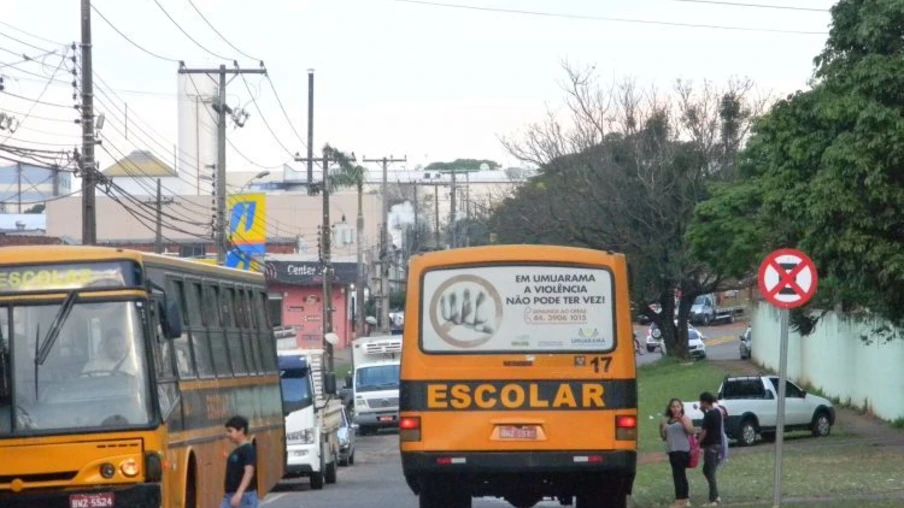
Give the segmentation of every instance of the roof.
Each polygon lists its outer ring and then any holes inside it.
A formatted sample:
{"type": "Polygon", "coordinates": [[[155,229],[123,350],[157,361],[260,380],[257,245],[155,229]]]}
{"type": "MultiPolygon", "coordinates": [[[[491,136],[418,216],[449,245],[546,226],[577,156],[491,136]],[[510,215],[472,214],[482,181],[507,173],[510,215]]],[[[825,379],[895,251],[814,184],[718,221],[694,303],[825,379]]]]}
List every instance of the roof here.
{"type": "Polygon", "coordinates": [[[105,175],[111,177],[174,177],[178,176],[177,172],[171,167],[164,163],[150,152],[137,150],[130,153],[130,154],[102,171],[105,175]]]}

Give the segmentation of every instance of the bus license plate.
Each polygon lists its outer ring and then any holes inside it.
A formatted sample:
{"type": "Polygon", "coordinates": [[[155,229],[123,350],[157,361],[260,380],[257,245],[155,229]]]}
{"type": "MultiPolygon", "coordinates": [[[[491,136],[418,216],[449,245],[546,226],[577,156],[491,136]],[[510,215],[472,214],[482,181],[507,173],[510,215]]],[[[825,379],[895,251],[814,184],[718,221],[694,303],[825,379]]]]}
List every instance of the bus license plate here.
{"type": "Polygon", "coordinates": [[[517,426],[500,426],[499,431],[499,435],[501,439],[522,439],[537,440],[537,430],[536,426],[525,426],[521,427],[517,426]]]}
{"type": "Polygon", "coordinates": [[[378,417],[378,419],[379,422],[389,422],[394,421],[394,417],[392,416],[382,416],[378,417]]]}
{"type": "Polygon", "coordinates": [[[75,494],[70,495],[70,508],[114,508],[114,493],[110,493],[75,494]]]}

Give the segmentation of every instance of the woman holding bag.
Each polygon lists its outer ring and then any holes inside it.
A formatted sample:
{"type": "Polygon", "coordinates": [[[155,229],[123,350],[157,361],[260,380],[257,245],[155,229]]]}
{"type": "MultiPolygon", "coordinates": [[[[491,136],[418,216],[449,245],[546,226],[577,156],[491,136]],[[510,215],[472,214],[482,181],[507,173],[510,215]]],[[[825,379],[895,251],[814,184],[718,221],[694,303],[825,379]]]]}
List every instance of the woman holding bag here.
{"type": "Polygon", "coordinates": [[[691,506],[689,499],[689,487],[686,470],[690,466],[691,452],[690,438],[694,436],[695,430],[691,419],[685,415],[682,400],[673,397],[665,410],[665,418],[660,425],[660,433],[662,438],[666,443],[666,447],[672,471],[676,500],[672,507],[684,507],[691,506]]]}

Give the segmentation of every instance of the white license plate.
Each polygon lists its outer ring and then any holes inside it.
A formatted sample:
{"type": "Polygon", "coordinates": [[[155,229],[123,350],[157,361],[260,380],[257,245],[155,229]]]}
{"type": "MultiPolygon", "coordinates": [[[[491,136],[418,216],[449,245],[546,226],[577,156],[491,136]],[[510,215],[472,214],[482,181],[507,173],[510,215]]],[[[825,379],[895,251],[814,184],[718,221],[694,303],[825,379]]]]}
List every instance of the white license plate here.
{"type": "Polygon", "coordinates": [[[394,421],[394,417],[392,416],[380,416],[379,418],[378,416],[378,421],[383,422],[389,422],[394,421]]]}
{"type": "Polygon", "coordinates": [[[499,435],[501,439],[521,439],[536,440],[538,435],[537,428],[536,426],[525,426],[521,427],[517,426],[499,426],[499,435]]]}
{"type": "Polygon", "coordinates": [[[114,493],[110,493],[75,494],[70,495],[70,508],[114,508],[114,493]]]}

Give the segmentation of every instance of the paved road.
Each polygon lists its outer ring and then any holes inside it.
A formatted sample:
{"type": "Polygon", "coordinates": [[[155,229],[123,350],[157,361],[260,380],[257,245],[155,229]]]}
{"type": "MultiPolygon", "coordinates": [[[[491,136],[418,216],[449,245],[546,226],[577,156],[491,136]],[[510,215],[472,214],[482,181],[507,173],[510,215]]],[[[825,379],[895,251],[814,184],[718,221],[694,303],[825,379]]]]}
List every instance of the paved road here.
{"type": "MultiPolygon", "coordinates": [[[[285,482],[263,500],[262,507],[271,508],[417,508],[417,499],[410,491],[404,481],[399,460],[397,433],[383,433],[375,436],[357,436],[356,462],[354,466],[340,468],[338,482],[319,491],[310,491],[307,479],[285,482]]],[[[743,323],[714,327],[699,328],[708,339],[708,357],[713,360],[731,360],[739,358],[737,335],[745,328],[743,323]]],[[[474,508],[498,508],[510,506],[502,500],[482,499],[474,502],[474,508]]],[[[656,352],[638,356],[639,363],[648,363],[662,357],[656,352]]],[[[548,501],[536,506],[549,507],[560,506],[557,502],[548,501]]],[[[637,325],[638,336],[645,337],[646,327],[637,325]]]]}

